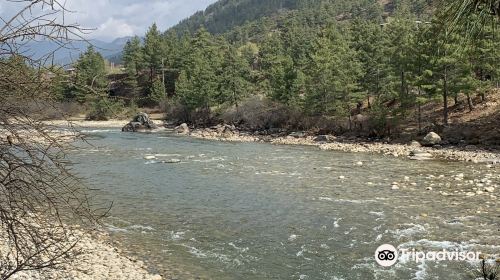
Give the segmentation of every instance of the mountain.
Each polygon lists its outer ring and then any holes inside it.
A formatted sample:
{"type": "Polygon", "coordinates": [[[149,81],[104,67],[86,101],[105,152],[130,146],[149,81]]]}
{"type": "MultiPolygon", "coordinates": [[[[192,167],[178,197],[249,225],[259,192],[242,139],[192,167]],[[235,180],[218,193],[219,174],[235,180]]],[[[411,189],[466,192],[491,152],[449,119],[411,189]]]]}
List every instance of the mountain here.
{"type": "Polygon", "coordinates": [[[429,14],[426,9],[433,0],[269,0],[265,1],[259,0],[221,0],[208,7],[205,11],[201,11],[182,21],[171,29],[178,34],[182,34],[187,32],[192,34],[202,27],[213,34],[220,34],[231,32],[240,27],[245,26],[254,25],[267,19],[267,24],[274,24],[278,21],[288,18],[295,12],[307,10],[319,13],[328,13],[336,20],[341,20],[348,19],[352,17],[376,18],[381,16],[386,17],[390,16],[398,6],[402,6],[407,5],[409,10],[418,17],[425,16],[429,14]]]}
{"type": "Polygon", "coordinates": [[[24,47],[23,52],[29,54],[33,57],[38,59],[39,58],[45,57],[49,54],[55,53],[52,60],[52,58],[46,63],[52,63],[62,65],[68,65],[76,61],[79,57],[81,53],[85,51],[91,43],[99,53],[100,52],[103,57],[108,58],[112,61],[120,54],[124,46],[131,37],[124,37],[122,38],[118,38],[111,42],[106,42],[98,40],[91,40],[87,42],[83,41],[76,41],[64,48],[60,48],[58,44],[50,41],[35,42],[29,44],[24,47]]]}

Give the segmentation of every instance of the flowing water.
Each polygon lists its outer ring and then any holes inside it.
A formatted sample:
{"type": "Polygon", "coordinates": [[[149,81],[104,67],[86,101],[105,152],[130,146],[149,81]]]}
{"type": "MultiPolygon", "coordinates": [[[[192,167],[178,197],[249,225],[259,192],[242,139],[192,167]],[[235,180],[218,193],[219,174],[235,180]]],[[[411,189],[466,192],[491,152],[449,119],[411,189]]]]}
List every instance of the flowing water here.
{"type": "Polygon", "coordinates": [[[314,147],[281,146],[253,143],[225,143],[199,140],[167,134],[123,134],[117,131],[101,129],[89,132],[91,145],[73,152],[74,169],[90,187],[99,188],[99,196],[114,202],[111,217],[105,222],[113,240],[128,253],[143,258],[154,271],[171,275],[175,279],[458,279],[471,279],[468,274],[475,264],[468,262],[423,262],[401,261],[389,269],[375,263],[374,252],[379,245],[386,243],[402,248],[414,248],[418,250],[468,250],[494,254],[500,252],[500,212],[498,200],[488,193],[467,197],[464,192],[473,192],[489,185],[500,185],[499,167],[435,161],[419,162],[376,155],[321,151],[314,147]],[[397,182],[400,190],[392,190],[392,182],[397,182]],[[464,180],[456,179],[459,173],[464,173],[464,180]],[[361,160],[362,166],[355,165],[361,160]]]}

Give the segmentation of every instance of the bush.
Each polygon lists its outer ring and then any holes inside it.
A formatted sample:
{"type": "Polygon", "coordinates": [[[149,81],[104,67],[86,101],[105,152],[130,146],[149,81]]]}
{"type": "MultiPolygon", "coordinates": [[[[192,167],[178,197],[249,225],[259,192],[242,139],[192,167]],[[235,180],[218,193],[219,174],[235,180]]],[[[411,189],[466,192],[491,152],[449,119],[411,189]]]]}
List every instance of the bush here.
{"type": "Polygon", "coordinates": [[[288,128],[293,123],[292,112],[289,108],[284,105],[274,102],[264,98],[256,97],[250,97],[242,102],[240,106],[231,108],[222,114],[222,120],[226,123],[235,125],[248,130],[267,130],[273,128],[288,128]]]}
{"type": "Polygon", "coordinates": [[[104,121],[108,120],[119,113],[123,111],[123,103],[119,102],[113,101],[105,97],[101,97],[103,98],[98,98],[91,103],[90,111],[87,115],[86,119],[94,121],[104,121]]]}

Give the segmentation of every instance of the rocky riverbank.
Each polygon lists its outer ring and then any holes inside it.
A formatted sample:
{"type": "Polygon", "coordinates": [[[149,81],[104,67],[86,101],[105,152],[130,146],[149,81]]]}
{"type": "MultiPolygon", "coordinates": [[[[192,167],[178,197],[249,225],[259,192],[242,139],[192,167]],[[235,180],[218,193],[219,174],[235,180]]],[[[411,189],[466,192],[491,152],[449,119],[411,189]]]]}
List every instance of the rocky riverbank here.
{"type": "MultiPolygon", "coordinates": [[[[77,259],[61,265],[56,269],[46,269],[30,271],[25,271],[15,274],[12,279],[30,279],[59,279],[90,280],[133,279],[158,280],[163,279],[162,276],[150,274],[142,261],[122,255],[120,250],[110,245],[106,241],[108,237],[103,232],[98,236],[91,236],[77,231],[75,234],[79,240],[75,250],[83,252],[77,259]]],[[[0,239],[0,252],[9,252],[5,239],[0,239]]]]}
{"type": "Polygon", "coordinates": [[[496,164],[500,163],[500,153],[495,151],[489,151],[473,146],[458,147],[454,146],[445,146],[435,145],[431,147],[424,147],[419,143],[415,141],[407,144],[395,144],[384,142],[370,142],[359,139],[351,139],[329,135],[312,136],[302,132],[297,132],[289,134],[281,133],[277,133],[273,134],[256,132],[244,132],[237,130],[234,126],[220,125],[215,127],[202,129],[197,129],[186,131],[185,125],[177,131],[182,134],[188,134],[193,137],[203,139],[234,142],[265,142],[275,144],[315,146],[322,150],[329,150],[358,153],[376,153],[396,157],[403,157],[415,160],[422,160],[439,159],[480,163],[496,164]]]}

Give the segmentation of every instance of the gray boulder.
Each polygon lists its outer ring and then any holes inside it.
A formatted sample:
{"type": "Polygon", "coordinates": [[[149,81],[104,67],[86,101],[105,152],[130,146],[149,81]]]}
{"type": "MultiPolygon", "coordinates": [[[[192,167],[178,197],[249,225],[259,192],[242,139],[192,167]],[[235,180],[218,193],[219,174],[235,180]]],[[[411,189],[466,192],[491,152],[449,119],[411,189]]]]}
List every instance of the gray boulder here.
{"type": "Polygon", "coordinates": [[[295,138],[305,138],[307,136],[305,132],[293,132],[288,135],[295,138]]]}
{"type": "Polygon", "coordinates": [[[189,126],[185,123],[184,123],[179,126],[175,128],[175,131],[180,134],[186,134],[184,135],[190,134],[190,130],[189,126]]]}
{"type": "Polygon", "coordinates": [[[440,136],[436,133],[432,132],[430,132],[423,140],[422,144],[425,146],[433,146],[441,144],[442,140],[440,136]]]}
{"type": "Polygon", "coordinates": [[[412,141],[410,144],[411,147],[420,148],[422,145],[417,141],[412,141]]]}
{"type": "Polygon", "coordinates": [[[158,128],[153,121],[149,118],[148,114],[144,113],[141,112],[133,118],[133,120],[122,128],[123,133],[124,132],[145,132],[153,130],[158,129],[158,128]]]}

